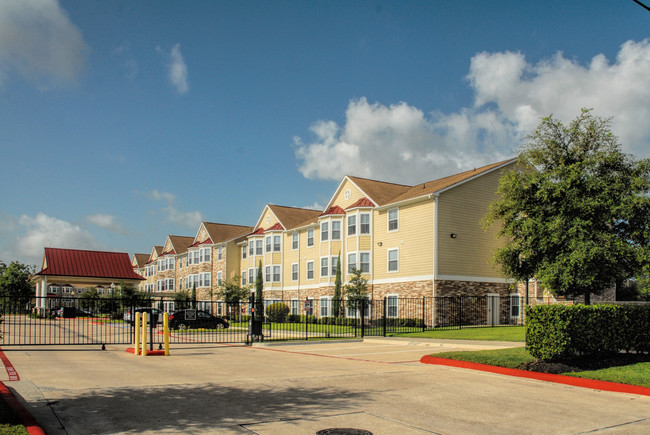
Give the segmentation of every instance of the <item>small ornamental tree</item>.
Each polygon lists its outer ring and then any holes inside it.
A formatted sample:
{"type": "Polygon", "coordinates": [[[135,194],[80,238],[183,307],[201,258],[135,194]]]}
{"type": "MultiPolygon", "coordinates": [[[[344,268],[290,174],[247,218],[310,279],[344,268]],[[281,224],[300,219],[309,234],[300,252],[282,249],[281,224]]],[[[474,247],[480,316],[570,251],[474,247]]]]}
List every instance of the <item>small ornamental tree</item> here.
{"type": "Polygon", "coordinates": [[[596,117],[588,110],[583,109],[581,114],[567,126],[552,117],[544,118],[535,131],[527,137],[527,143],[519,156],[519,167],[502,175],[498,189],[500,199],[493,203],[485,220],[486,225],[499,224],[499,233],[506,241],[503,247],[496,250],[495,259],[506,276],[520,280],[534,276],[556,295],[577,296],[584,295],[586,305],[590,303],[590,293],[599,294],[615,283],[638,275],[650,259],[650,160],[637,160],[621,151],[620,145],[610,129],[610,120],[596,117]]]}
{"type": "Polygon", "coordinates": [[[363,302],[368,300],[367,289],[367,280],[362,277],[362,271],[354,267],[348,285],[345,286],[345,295],[347,302],[347,307],[357,312],[363,308],[363,302]]]}
{"type": "Polygon", "coordinates": [[[269,321],[279,323],[286,323],[290,310],[290,308],[284,303],[280,302],[276,302],[268,306],[266,310],[269,321]]]}
{"type": "Polygon", "coordinates": [[[232,318],[233,311],[238,315],[240,311],[239,309],[240,302],[249,296],[250,292],[248,287],[240,287],[241,277],[236,274],[230,281],[223,281],[221,286],[217,289],[216,295],[218,299],[223,300],[226,304],[228,312],[232,318]]]}
{"type": "Polygon", "coordinates": [[[173,297],[175,309],[179,310],[189,308],[190,306],[191,297],[189,292],[185,290],[182,290],[175,292],[173,297]]]}
{"type": "Polygon", "coordinates": [[[339,251],[336,269],[335,287],[334,289],[333,302],[332,313],[334,317],[339,317],[343,314],[342,311],[342,287],[341,272],[340,253],[339,251]]]}

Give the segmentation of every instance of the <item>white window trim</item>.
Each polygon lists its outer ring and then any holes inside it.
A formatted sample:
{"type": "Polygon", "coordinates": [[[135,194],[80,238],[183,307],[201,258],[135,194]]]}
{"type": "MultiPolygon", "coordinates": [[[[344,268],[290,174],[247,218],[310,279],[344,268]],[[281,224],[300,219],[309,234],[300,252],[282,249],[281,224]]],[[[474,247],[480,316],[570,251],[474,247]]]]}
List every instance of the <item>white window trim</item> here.
{"type": "Polygon", "coordinates": [[[312,247],[315,245],[315,241],[314,238],[315,238],[314,234],[315,232],[313,228],[309,228],[307,234],[307,247],[312,247]],[[310,239],[309,235],[311,231],[311,237],[310,239]],[[311,245],[310,243],[311,240],[311,245]]]}
{"type": "Polygon", "coordinates": [[[292,235],[292,250],[298,250],[299,248],[300,239],[299,234],[298,232],[294,232],[292,235]],[[294,241],[295,243],[295,248],[294,245],[294,241]]]}
{"type": "Polygon", "coordinates": [[[299,281],[300,276],[299,269],[299,263],[292,263],[291,266],[291,281],[296,282],[294,281],[299,281]],[[294,280],[294,266],[296,269],[296,277],[294,280]]]}
{"type": "Polygon", "coordinates": [[[371,234],[372,220],[372,215],[373,214],[365,212],[367,213],[359,213],[358,216],[359,216],[358,223],[359,228],[358,235],[369,235],[371,234]],[[362,216],[367,214],[368,218],[368,232],[364,233],[362,230],[362,216]]]}
{"type": "Polygon", "coordinates": [[[314,280],[315,278],[314,262],[313,260],[311,261],[307,261],[306,264],[306,275],[305,275],[307,280],[314,280]],[[309,278],[309,264],[313,265],[312,266],[312,271],[311,269],[312,275],[312,276],[313,277],[309,278]]]}
{"type": "Polygon", "coordinates": [[[386,297],[386,302],[387,306],[386,309],[387,317],[390,318],[399,318],[399,311],[400,307],[399,306],[399,295],[397,294],[387,294],[386,297]],[[390,298],[395,298],[397,302],[396,307],[396,311],[397,311],[393,317],[389,313],[389,307],[390,309],[388,302],[390,298]]]}
{"type": "Polygon", "coordinates": [[[357,252],[358,256],[358,268],[362,270],[362,262],[361,257],[362,259],[362,254],[367,254],[368,256],[368,271],[364,271],[361,273],[367,274],[371,274],[372,272],[372,263],[371,258],[370,251],[359,251],[357,252]]]}
{"type": "Polygon", "coordinates": [[[387,272],[390,273],[395,273],[399,272],[399,248],[392,248],[387,250],[387,272]],[[397,269],[395,270],[390,270],[390,252],[391,252],[396,250],[397,254],[397,269]]]}
{"type": "Polygon", "coordinates": [[[277,252],[282,252],[282,236],[277,234],[272,236],[272,252],[276,253],[277,252]],[[275,243],[276,237],[278,238],[279,242],[277,246],[278,248],[276,251],[275,247],[276,249],[276,245],[275,243]]]}
{"type": "Polygon", "coordinates": [[[341,219],[337,219],[333,220],[330,220],[330,241],[340,241],[342,238],[343,227],[343,223],[341,219]],[[339,225],[338,232],[338,236],[336,239],[334,236],[334,223],[338,223],[339,225]]]}
{"type": "Polygon", "coordinates": [[[387,211],[387,232],[392,233],[390,232],[395,232],[399,231],[399,208],[395,207],[397,208],[392,208],[387,211]],[[390,221],[391,223],[390,215],[391,211],[396,211],[397,215],[396,220],[397,224],[397,228],[392,230],[390,228],[390,221]]]}
{"type": "Polygon", "coordinates": [[[521,317],[522,309],[522,298],[520,294],[516,293],[511,293],[509,296],[509,315],[511,319],[517,319],[521,317]],[[513,315],[512,310],[514,306],[512,303],[514,297],[517,297],[518,305],[517,303],[518,311],[518,315],[513,315]]]}
{"type": "Polygon", "coordinates": [[[332,301],[333,297],[331,296],[323,296],[319,297],[319,317],[331,317],[332,313],[332,301]],[[323,301],[327,301],[327,309],[325,314],[323,314],[323,308],[324,306],[323,301]]]}
{"type": "Polygon", "coordinates": [[[319,269],[319,276],[322,278],[326,278],[330,276],[329,274],[330,270],[330,265],[329,256],[322,256],[321,258],[320,256],[319,269]],[[327,260],[327,264],[326,268],[327,270],[327,274],[325,275],[322,274],[323,268],[323,259],[327,260]]]}
{"type": "Polygon", "coordinates": [[[330,228],[329,221],[322,221],[320,225],[320,241],[322,242],[329,241],[330,239],[330,228]],[[323,225],[326,225],[327,227],[327,231],[325,231],[327,235],[327,238],[324,238],[323,235],[324,231],[323,230],[323,225]]]}

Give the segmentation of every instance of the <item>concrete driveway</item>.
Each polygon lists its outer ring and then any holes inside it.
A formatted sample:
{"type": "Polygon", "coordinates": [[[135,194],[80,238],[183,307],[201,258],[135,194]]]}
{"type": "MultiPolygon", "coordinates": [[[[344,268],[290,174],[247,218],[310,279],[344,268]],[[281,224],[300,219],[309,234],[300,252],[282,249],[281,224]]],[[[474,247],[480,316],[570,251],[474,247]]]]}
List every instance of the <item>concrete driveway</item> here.
{"type": "Polygon", "coordinates": [[[154,356],[142,357],[127,353],[124,346],[109,346],[107,351],[100,351],[98,346],[70,348],[17,348],[3,349],[21,380],[11,382],[5,374],[5,384],[25,399],[28,408],[49,434],[191,433],[313,434],[322,429],[341,427],[365,429],[375,434],[538,433],[650,433],[650,397],[599,391],[463,369],[419,364],[421,355],[456,349],[473,349],[514,344],[420,340],[368,339],[363,342],[248,347],[231,345],[175,347],[169,357],[154,356]]]}

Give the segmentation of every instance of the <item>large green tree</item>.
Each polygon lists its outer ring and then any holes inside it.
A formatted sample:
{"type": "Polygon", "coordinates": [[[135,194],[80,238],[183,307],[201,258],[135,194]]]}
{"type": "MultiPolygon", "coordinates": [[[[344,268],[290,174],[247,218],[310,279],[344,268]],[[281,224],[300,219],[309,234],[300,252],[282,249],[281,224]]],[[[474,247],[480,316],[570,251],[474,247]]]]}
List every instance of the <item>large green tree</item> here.
{"type": "Polygon", "coordinates": [[[580,115],[567,126],[551,116],[543,119],[535,131],[528,137],[519,157],[518,168],[503,175],[498,188],[500,199],[492,204],[485,222],[487,226],[498,222],[500,235],[506,238],[506,245],[496,251],[495,259],[507,276],[520,280],[534,276],[557,295],[575,296],[584,295],[586,304],[590,303],[590,293],[599,294],[619,280],[636,276],[648,261],[650,233],[650,160],[638,160],[622,152],[618,140],[611,131],[611,120],[593,116],[590,110],[583,109],[580,115]]]}
{"type": "Polygon", "coordinates": [[[262,319],[264,315],[263,288],[264,286],[262,266],[262,262],[260,259],[255,284],[255,309],[258,316],[262,319]]]}
{"type": "Polygon", "coordinates": [[[248,287],[241,287],[241,278],[239,275],[235,275],[230,281],[223,281],[216,293],[217,298],[225,302],[228,309],[228,311],[232,319],[233,313],[238,316],[240,313],[239,306],[241,301],[248,297],[250,295],[250,291],[248,287]]]}
{"type": "Polygon", "coordinates": [[[18,301],[22,304],[29,300],[35,293],[34,288],[28,277],[33,273],[33,268],[13,260],[7,267],[4,263],[0,263],[0,296],[8,297],[18,301]]]}

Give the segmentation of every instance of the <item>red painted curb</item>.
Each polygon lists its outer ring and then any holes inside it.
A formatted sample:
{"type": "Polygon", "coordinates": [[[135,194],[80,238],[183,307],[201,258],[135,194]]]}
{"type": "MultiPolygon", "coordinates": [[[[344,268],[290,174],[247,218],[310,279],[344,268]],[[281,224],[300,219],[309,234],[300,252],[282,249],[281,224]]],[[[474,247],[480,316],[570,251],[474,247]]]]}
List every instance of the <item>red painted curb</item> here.
{"type": "Polygon", "coordinates": [[[18,400],[2,381],[0,381],[0,395],[2,398],[18,417],[23,425],[24,425],[28,433],[32,435],[46,435],[46,433],[29,412],[18,400]]]}
{"type": "MultiPolygon", "coordinates": [[[[163,356],[165,355],[165,351],[163,350],[149,350],[147,351],[146,352],[146,356],[163,356]]],[[[126,349],[126,352],[135,354],[135,348],[134,348],[131,347],[126,349]]]]}
{"type": "Polygon", "coordinates": [[[560,375],[536,372],[518,369],[507,368],[482,364],[436,357],[425,355],[420,359],[420,363],[439,365],[477,370],[505,375],[532,379],[575,386],[606,391],[617,392],[650,396],[650,388],[646,387],[596,380],[560,375]]]}

